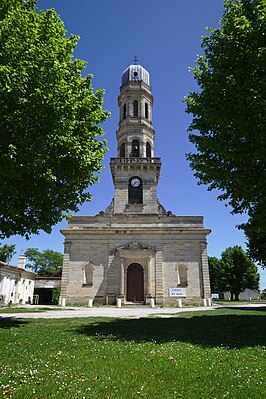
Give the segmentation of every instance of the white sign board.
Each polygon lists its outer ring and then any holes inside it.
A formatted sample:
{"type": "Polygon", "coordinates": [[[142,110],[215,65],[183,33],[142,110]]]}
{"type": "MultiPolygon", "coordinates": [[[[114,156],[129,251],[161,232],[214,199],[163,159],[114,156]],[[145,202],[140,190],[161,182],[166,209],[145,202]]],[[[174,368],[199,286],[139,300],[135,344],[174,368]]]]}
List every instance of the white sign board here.
{"type": "Polygon", "coordinates": [[[169,296],[172,297],[186,297],[186,288],[169,288],[169,296]]]}

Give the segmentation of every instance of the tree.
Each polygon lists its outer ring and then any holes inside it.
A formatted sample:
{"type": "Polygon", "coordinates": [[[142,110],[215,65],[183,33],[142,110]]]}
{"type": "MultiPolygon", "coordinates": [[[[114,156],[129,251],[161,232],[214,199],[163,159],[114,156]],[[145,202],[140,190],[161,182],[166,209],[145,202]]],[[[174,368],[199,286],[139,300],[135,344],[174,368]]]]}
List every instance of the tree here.
{"type": "Polygon", "coordinates": [[[217,293],[219,290],[219,284],[220,266],[220,262],[218,258],[214,257],[208,257],[208,261],[209,267],[210,278],[211,292],[213,293],[217,293]]]}
{"type": "Polygon", "coordinates": [[[265,114],[266,106],[266,47],[265,43],[266,21],[265,15],[266,9],[265,0],[226,0],[225,5],[225,11],[220,23],[221,29],[208,29],[210,34],[202,39],[204,54],[196,59],[197,65],[193,70],[193,74],[200,88],[200,92],[190,92],[185,99],[187,106],[186,113],[193,113],[193,119],[188,131],[199,131],[189,135],[189,139],[196,147],[197,153],[187,153],[187,158],[200,184],[208,184],[208,190],[218,189],[223,192],[218,198],[227,201],[232,208],[232,213],[247,213],[249,217],[248,223],[241,225],[249,241],[248,246],[249,254],[256,260],[266,267],[266,138],[265,134],[266,126],[266,118],[265,114]]]}
{"type": "Polygon", "coordinates": [[[82,78],[81,74],[86,64],[83,60],[73,59],[73,52],[78,40],[77,36],[67,37],[63,22],[53,9],[38,12],[35,0],[0,0],[0,130],[1,134],[0,147],[0,185],[1,189],[0,204],[0,231],[3,238],[16,234],[28,237],[42,229],[47,232],[69,212],[78,210],[78,206],[92,197],[87,191],[87,187],[94,184],[98,179],[97,173],[102,169],[101,161],[106,150],[106,142],[97,138],[105,133],[99,125],[105,120],[110,113],[102,110],[103,90],[92,91],[92,74],[82,78]]]}
{"type": "Polygon", "coordinates": [[[226,249],[221,255],[220,265],[219,280],[218,286],[220,291],[230,291],[231,295],[231,300],[233,300],[234,295],[237,302],[239,299],[239,294],[248,288],[251,289],[259,289],[259,280],[260,278],[257,267],[247,255],[244,251],[240,246],[234,246],[226,249]]]}
{"type": "Polygon", "coordinates": [[[7,263],[9,263],[14,255],[16,254],[15,246],[14,244],[10,245],[5,244],[2,246],[0,246],[0,261],[7,263]]]}
{"type": "Polygon", "coordinates": [[[256,207],[253,212],[247,223],[242,226],[249,241],[248,250],[248,254],[254,259],[258,261],[258,263],[265,267],[266,261],[265,263],[266,257],[266,238],[265,231],[266,213],[265,215],[266,208],[266,204],[263,204],[261,200],[261,204],[256,207]]]}
{"type": "Polygon", "coordinates": [[[24,254],[27,258],[26,267],[31,269],[35,272],[40,276],[50,276],[62,269],[63,261],[63,255],[59,252],[48,249],[41,251],[35,248],[28,248],[24,254]]]}
{"type": "Polygon", "coordinates": [[[261,293],[260,299],[261,298],[262,300],[266,300],[266,289],[264,289],[261,293]]]}

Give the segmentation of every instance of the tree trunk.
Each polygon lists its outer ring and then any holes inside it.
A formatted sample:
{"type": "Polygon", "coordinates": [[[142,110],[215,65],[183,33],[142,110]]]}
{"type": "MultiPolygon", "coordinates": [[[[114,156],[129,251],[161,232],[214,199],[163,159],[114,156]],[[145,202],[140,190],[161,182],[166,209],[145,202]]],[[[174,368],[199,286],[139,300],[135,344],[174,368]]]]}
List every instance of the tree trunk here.
{"type": "Polygon", "coordinates": [[[230,294],[231,296],[230,300],[233,301],[234,300],[233,296],[233,292],[231,290],[230,294]]]}
{"type": "Polygon", "coordinates": [[[235,296],[235,301],[239,301],[239,293],[236,293],[235,296]]]}

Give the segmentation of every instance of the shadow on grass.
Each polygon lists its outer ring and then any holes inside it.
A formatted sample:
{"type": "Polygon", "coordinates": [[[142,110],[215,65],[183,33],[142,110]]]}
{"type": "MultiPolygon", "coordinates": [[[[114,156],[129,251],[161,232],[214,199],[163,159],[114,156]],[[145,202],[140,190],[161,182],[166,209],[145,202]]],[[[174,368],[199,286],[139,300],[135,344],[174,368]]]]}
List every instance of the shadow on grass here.
{"type": "Polygon", "coordinates": [[[205,347],[225,347],[231,349],[239,349],[248,346],[260,346],[266,344],[265,317],[262,315],[245,315],[241,314],[235,315],[205,315],[189,317],[181,315],[175,318],[153,318],[131,319],[118,319],[107,321],[99,321],[79,327],[76,331],[99,340],[109,341],[125,341],[161,343],[178,341],[198,345],[205,347]]]}
{"type": "Polygon", "coordinates": [[[241,306],[227,306],[227,309],[232,309],[242,311],[240,310],[245,311],[255,311],[266,312],[266,306],[261,306],[257,307],[259,306],[254,307],[250,306],[249,307],[241,306]]]}
{"type": "Polygon", "coordinates": [[[21,327],[29,323],[28,321],[16,319],[11,317],[2,317],[0,314],[0,329],[3,328],[3,329],[14,328],[14,327],[16,328],[21,327]]]}

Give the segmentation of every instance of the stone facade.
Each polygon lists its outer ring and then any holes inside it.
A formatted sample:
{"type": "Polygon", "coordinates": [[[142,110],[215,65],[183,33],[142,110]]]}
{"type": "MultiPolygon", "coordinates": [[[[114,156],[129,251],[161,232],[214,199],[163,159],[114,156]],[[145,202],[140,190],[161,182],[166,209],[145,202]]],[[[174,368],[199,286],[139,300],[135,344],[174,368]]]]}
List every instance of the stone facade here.
{"type": "Polygon", "coordinates": [[[117,158],[111,158],[110,165],[114,186],[114,198],[107,209],[95,216],[73,217],[69,222],[68,228],[61,231],[65,236],[65,249],[60,300],[62,304],[87,303],[91,299],[100,304],[115,304],[119,297],[124,304],[133,303],[149,304],[152,298],[157,305],[176,305],[176,298],[169,289],[183,288],[185,293],[182,301],[186,303],[198,303],[211,297],[209,279],[206,236],[211,232],[203,227],[203,216],[176,216],[166,211],[157,198],[157,187],[161,166],[161,159],[154,157],[154,131],[152,125],[152,111],[153,99],[150,89],[148,72],[140,65],[131,65],[123,74],[118,104],[120,109],[120,119],[117,133],[118,151],[117,158]]]}

